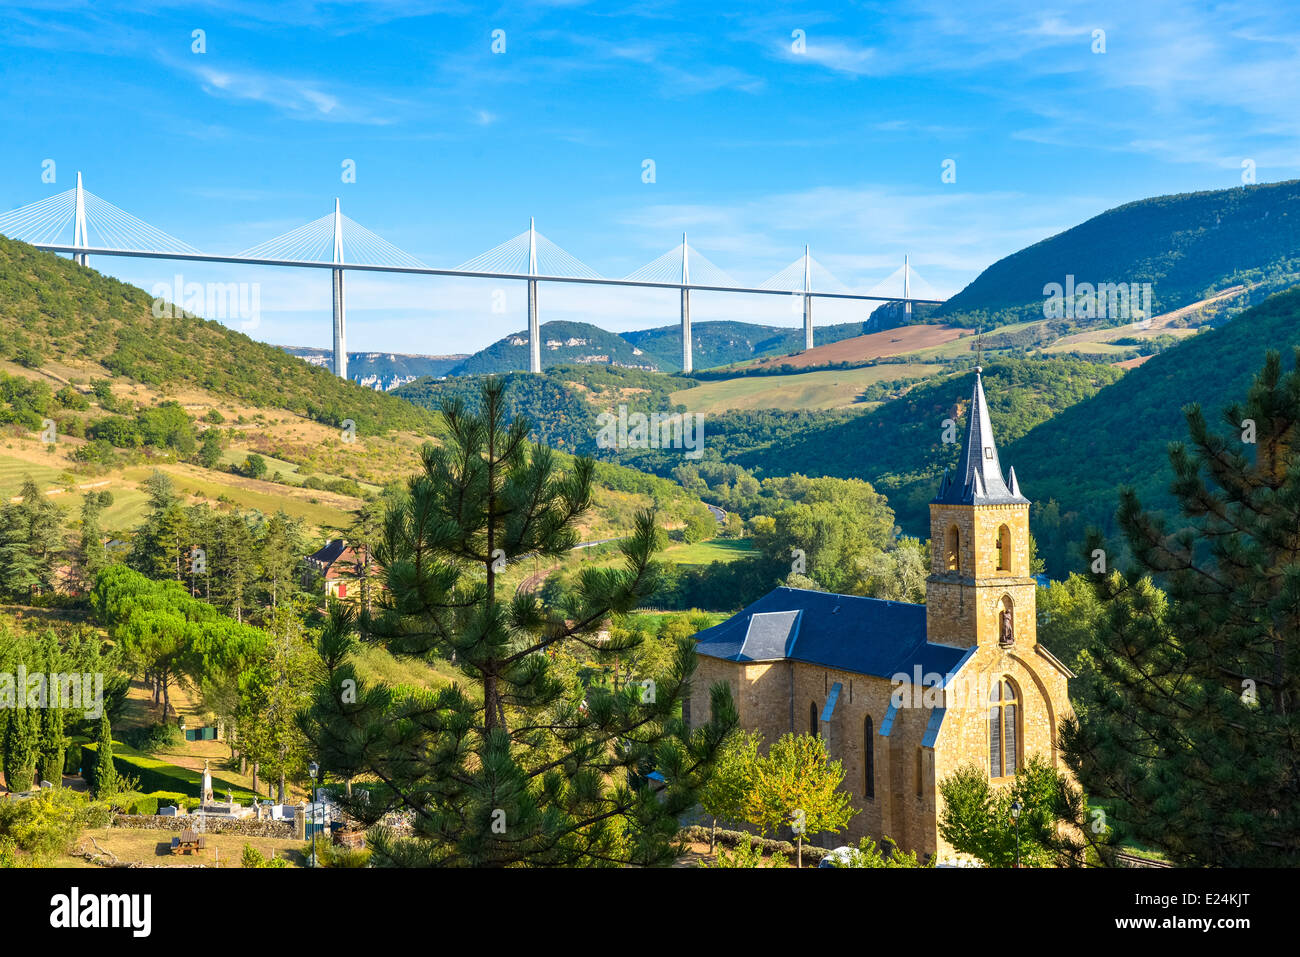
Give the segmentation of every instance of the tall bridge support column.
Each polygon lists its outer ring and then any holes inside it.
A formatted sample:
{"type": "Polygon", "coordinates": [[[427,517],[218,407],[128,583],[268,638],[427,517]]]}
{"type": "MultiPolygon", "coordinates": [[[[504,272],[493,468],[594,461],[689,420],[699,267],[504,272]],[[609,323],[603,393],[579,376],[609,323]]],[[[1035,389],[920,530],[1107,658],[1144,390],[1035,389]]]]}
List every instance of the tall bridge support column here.
{"type": "Polygon", "coordinates": [[[811,350],[814,346],[812,311],[811,281],[810,268],[810,253],[809,248],[806,244],[804,262],[804,326],[805,350],[811,350]]]}
{"type": "Polygon", "coordinates": [[[540,355],[540,334],[537,297],[538,291],[538,280],[528,280],[528,328],[529,350],[529,372],[540,373],[542,369],[540,355]]]}
{"type": "MultiPolygon", "coordinates": [[[[84,194],[82,179],[82,173],[78,170],[76,187],[74,225],[74,246],[85,247],[89,245],[86,228],[84,194]]],[[[76,264],[84,267],[88,265],[88,257],[86,253],[74,253],[73,258],[76,264]]],[[[183,292],[179,290],[176,294],[178,298],[183,297],[183,292]]]]}
{"type": "MultiPolygon", "coordinates": [[[[538,373],[542,371],[540,355],[540,330],[538,314],[538,281],[531,278],[528,282],[528,327],[529,349],[529,372],[538,373]]],[[[530,217],[528,262],[528,275],[533,276],[537,275],[537,262],[535,220],[530,217]]]]}
{"type": "Polygon", "coordinates": [[[681,292],[681,330],[683,351],[682,360],[682,372],[690,374],[693,370],[693,343],[690,310],[689,289],[683,288],[681,292]]]}
{"type": "Polygon", "coordinates": [[[905,312],[906,320],[910,322],[912,314],[912,306],[910,288],[910,269],[909,256],[905,254],[904,277],[904,288],[905,312]]]}
{"type": "Polygon", "coordinates": [[[681,296],[682,371],[690,374],[693,370],[693,344],[690,311],[689,288],[690,277],[689,268],[689,248],[687,235],[684,231],[682,245],[682,267],[681,276],[683,285],[681,296]]]}
{"type": "MultiPolygon", "coordinates": [[[[340,268],[332,269],[333,335],[333,372],[341,378],[348,378],[347,363],[345,316],[344,271],[340,268]]],[[[333,262],[340,264],[344,262],[341,215],[339,199],[336,197],[334,216],[333,262]]]]}
{"type": "Polygon", "coordinates": [[[333,370],[336,375],[346,379],[348,375],[347,367],[348,359],[346,347],[344,273],[342,269],[332,269],[333,303],[333,370]]]}

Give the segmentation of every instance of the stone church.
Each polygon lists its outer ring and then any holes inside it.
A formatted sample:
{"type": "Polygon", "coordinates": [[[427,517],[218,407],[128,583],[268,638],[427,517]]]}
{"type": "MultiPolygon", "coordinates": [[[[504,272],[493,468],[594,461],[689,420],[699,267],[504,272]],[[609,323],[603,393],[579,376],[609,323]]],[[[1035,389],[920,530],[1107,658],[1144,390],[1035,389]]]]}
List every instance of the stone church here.
{"type": "Polygon", "coordinates": [[[720,680],[729,684],[744,729],[761,732],[766,746],[787,732],[819,734],[846,772],[843,785],[858,813],[834,843],[856,843],[861,837],[892,838],[903,849],[944,859],[953,853],[937,832],[941,781],[964,764],[983,768],[995,785],[1007,783],[1034,753],[1064,770],[1057,748],[1060,721],[1071,713],[1066,684],[1072,673],[1036,640],[1035,582],[1029,567],[1028,499],[1022,494],[1013,468],[1003,477],[978,368],[958,474],[945,474],[930,508],[931,569],[924,605],[779,587],[726,621],[697,634],[699,664],[683,714],[686,720],[709,713],[709,687],[720,680]]]}

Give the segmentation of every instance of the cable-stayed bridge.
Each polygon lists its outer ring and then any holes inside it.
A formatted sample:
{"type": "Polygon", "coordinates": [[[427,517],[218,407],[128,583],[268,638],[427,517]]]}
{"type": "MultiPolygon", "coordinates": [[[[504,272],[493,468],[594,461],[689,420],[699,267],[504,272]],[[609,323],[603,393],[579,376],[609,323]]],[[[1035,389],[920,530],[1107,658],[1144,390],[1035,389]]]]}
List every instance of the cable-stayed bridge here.
{"type": "Polygon", "coordinates": [[[538,291],[542,282],[571,283],[678,290],[681,296],[682,371],[693,371],[690,296],[693,291],[796,296],[802,299],[805,348],[814,347],[813,302],[816,298],[883,302],[904,301],[909,315],[914,303],[939,304],[939,298],[912,298],[910,285],[915,274],[906,260],[900,271],[866,293],[851,291],[813,257],[806,245],[803,255],[758,286],[744,286],[689,245],[685,233],[680,244],[623,278],[606,277],[536,231],[531,219],[528,230],[453,268],[431,267],[341,213],[338,199],[332,213],[235,254],[208,254],[143,221],[86,190],[79,171],[76,187],[0,215],[0,233],[48,251],[69,254],[84,267],[90,254],[213,263],[330,269],[333,287],[333,372],[347,377],[345,272],[377,272],[522,281],[527,284],[529,370],[541,372],[538,291]],[[892,288],[901,277],[902,295],[888,294],[887,285],[892,288]]]}

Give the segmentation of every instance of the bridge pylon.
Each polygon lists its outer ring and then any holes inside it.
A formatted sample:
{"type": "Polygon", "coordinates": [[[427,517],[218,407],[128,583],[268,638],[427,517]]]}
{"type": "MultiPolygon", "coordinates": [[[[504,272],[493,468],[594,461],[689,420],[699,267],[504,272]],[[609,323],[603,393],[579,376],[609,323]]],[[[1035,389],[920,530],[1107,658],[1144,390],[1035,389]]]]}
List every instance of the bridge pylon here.
{"type": "MultiPolygon", "coordinates": [[[[542,371],[540,355],[540,330],[538,314],[538,282],[534,277],[527,280],[528,294],[527,298],[528,308],[529,372],[538,373],[542,371]]],[[[532,277],[537,275],[537,260],[535,220],[530,216],[528,256],[528,275],[532,277]]]]}
{"type": "Polygon", "coordinates": [[[681,291],[681,329],[683,353],[682,364],[682,372],[688,374],[693,371],[693,344],[690,309],[690,294],[688,286],[690,281],[688,247],[687,234],[684,231],[682,246],[682,269],[681,274],[683,287],[681,291]]]}
{"type": "MultiPolygon", "coordinates": [[[[331,269],[332,277],[333,330],[333,370],[336,375],[346,379],[348,375],[348,360],[346,344],[344,280],[344,270],[340,268],[331,269]]],[[[336,196],[333,228],[333,262],[341,264],[343,260],[342,222],[339,200],[336,196]]]]}
{"type": "Polygon", "coordinates": [[[803,308],[805,350],[811,350],[814,346],[814,340],[812,310],[810,260],[809,245],[805,245],[804,262],[804,283],[803,308]]]}
{"type": "Polygon", "coordinates": [[[912,306],[910,290],[910,271],[909,256],[905,254],[904,274],[903,279],[905,306],[905,313],[907,320],[910,320],[912,313],[912,306]]]}
{"type": "MultiPolygon", "coordinates": [[[[77,171],[75,206],[74,241],[74,246],[85,247],[89,245],[87,237],[84,194],[81,171],[77,171]]],[[[88,266],[88,255],[82,251],[81,253],[74,253],[73,259],[79,266],[88,266]]]]}

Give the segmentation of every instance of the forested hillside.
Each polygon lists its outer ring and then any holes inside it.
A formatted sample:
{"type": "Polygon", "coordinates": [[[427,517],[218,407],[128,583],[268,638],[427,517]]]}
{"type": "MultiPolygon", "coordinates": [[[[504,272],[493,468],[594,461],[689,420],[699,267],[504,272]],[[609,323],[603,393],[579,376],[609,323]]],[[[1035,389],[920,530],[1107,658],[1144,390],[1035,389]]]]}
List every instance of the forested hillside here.
{"type": "MultiPolygon", "coordinates": [[[[773,355],[785,355],[801,351],[805,345],[802,325],[774,326],[732,321],[707,321],[692,323],[693,363],[695,369],[706,369],[773,355]]],[[[680,323],[667,326],[623,332],[622,337],[659,360],[660,367],[666,370],[680,369],[682,353],[680,323]]],[[[815,343],[822,345],[863,334],[868,330],[869,321],[816,326],[815,343]]]]}
{"type": "Polygon", "coordinates": [[[1207,297],[1212,292],[1243,283],[1253,287],[1248,301],[1256,302],[1300,280],[1300,180],[1144,199],[1112,209],[1068,230],[997,261],[932,314],[937,320],[957,325],[990,327],[1043,318],[1044,286],[1052,282],[1064,284],[1069,274],[1079,283],[1151,283],[1154,313],[1166,312],[1207,297]]]}
{"type": "MultiPolygon", "coordinates": [[[[540,324],[540,349],[542,368],[570,364],[597,364],[651,370],[660,368],[660,362],[620,336],[587,323],[564,321],[552,321],[540,324]]],[[[449,375],[494,374],[528,370],[529,346],[526,329],[505,337],[474,354],[450,370],[449,375]]]]}
{"type": "MultiPolygon", "coordinates": [[[[772,414],[761,416],[724,416],[707,420],[704,463],[719,461],[739,466],[759,477],[794,473],[864,479],[887,496],[905,533],[927,537],[926,504],[933,495],[943,468],[956,466],[974,375],[969,371],[933,379],[868,413],[772,414]],[[956,441],[944,442],[944,419],[957,421],[956,441]]],[[[1006,445],[1036,426],[1095,393],[1124,374],[1119,368],[1073,359],[1000,360],[985,370],[984,377],[993,425],[1001,445],[1006,445]]],[[[673,468],[682,464],[660,454],[657,462],[647,457],[636,460],[641,467],[673,468]]],[[[1004,465],[1019,464],[1012,456],[1003,455],[1004,465]]],[[[1027,472],[1022,481],[1032,498],[1027,472]]]]}
{"type": "MultiPolygon", "coordinates": [[[[531,423],[533,440],[576,454],[596,455],[597,416],[604,411],[616,411],[621,403],[633,411],[672,411],[676,406],[670,397],[674,391],[695,386],[695,381],[665,374],[598,365],[567,365],[551,367],[538,376],[521,371],[504,375],[508,387],[504,397],[508,417],[523,416],[531,423]]],[[[454,377],[443,380],[424,378],[400,387],[392,394],[434,411],[444,399],[457,396],[467,400],[477,399],[482,381],[467,377],[454,377]]],[[[601,455],[610,458],[612,451],[601,455]]]]}
{"type": "MultiPolygon", "coordinates": [[[[1134,486],[1147,506],[1164,510],[1175,504],[1169,489],[1173,478],[1167,455],[1168,444],[1187,437],[1183,407],[1199,402],[1209,424],[1224,434],[1240,433],[1240,423],[1224,424],[1223,407],[1244,397],[1269,348],[1282,351],[1285,368],[1293,362],[1292,350],[1300,344],[1300,287],[1271,297],[1221,328],[1206,330],[1135,369],[1110,386],[1006,443],[1002,461],[1014,464],[1026,495],[1036,502],[1038,545],[1054,571],[1078,567],[1085,526],[1092,524],[1112,533],[1119,487],[1134,486]]],[[[990,386],[990,403],[997,403],[990,386]]]]}
{"type": "Polygon", "coordinates": [[[425,410],[338,378],[325,369],[304,362],[271,345],[260,343],[219,323],[187,315],[154,316],[153,298],[141,289],[77,266],[70,260],[0,236],[0,349],[4,357],[30,368],[39,368],[49,359],[90,360],[111,372],[164,391],[193,387],[263,408],[283,408],[335,427],[350,418],[363,435],[395,428],[430,431],[435,421],[425,410]]]}

